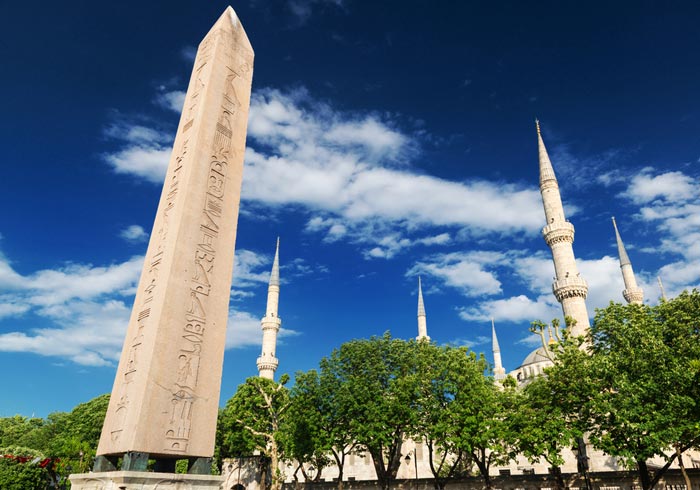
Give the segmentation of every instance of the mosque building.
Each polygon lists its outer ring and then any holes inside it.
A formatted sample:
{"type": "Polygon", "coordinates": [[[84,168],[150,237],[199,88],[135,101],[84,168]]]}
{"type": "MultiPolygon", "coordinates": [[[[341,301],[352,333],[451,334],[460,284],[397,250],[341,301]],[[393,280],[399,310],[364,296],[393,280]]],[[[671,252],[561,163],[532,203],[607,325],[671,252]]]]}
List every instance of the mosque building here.
{"type": "MultiPolygon", "coordinates": [[[[572,335],[583,336],[591,326],[585,301],[588,293],[588,285],[578,270],[573,249],[574,225],[566,219],[556,176],[544,143],[538,121],[536,123],[539,159],[539,180],[546,222],[542,232],[544,240],[551,250],[555,271],[552,292],[562,307],[563,316],[575,320],[569,328],[572,335]]],[[[262,353],[257,362],[260,377],[273,379],[279,360],[275,357],[276,340],[281,324],[278,312],[280,286],[279,269],[279,242],[278,238],[269,284],[266,314],[261,320],[263,334],[262,353]]],[[[406,454],[406,464],[399,469],[397,478],[432,478],[426,445],[407,439],[402,446],[402,454],[406,454]]],[[[543,345],[529,353],[517,368],[508,373],[522,386],[543,373],[544,368],[553,365],[548,349],[543,345]]],[[[631,264],[613,217],[613,224],[618,250],[621,271],[625,287],[622,295],[628,304],[643,304],[643,290],[638,287],[631,264]]],[[[349,481],[376,480],[376,474],[369,453],[349,455],[343,470],[344,477],[349,481]]],[[[538,474],[547,473],[551,470],[546,462],[532,463],[520,454],[506,466],[494,466],[491,470],[491,476],[517,474],[538,474]]],[[[622,470],[617,460],[586,444],[586,452],[589,459],[589,472],[622,470]]],[[[418,283],[417,340],[430,340],[427,329],[427,318],[420,276],[418,283]]],[[[493,374],[496,381],[500,382],[506,378],[494,321],[492,317],[492,338],[493,374]]],[[[565,462],[561,467],[562,473],[574,473],[578,471],[576,455],[568,448],[562,451],[565,462]]],[[[331,481],[338,476],[338,467],[331,466],[323,469],[322,480],[331,481]]],[[[691,456],[692,464],[700,466],[700,455],[691,456]]],[[[649,463],[664,465],[662,459],[657,457],[649,463]]],[[[550,327],[548,342],[554,342],[553,333],[550,327]]],[[[287,482],[292,480],[291,474],[287,474],[287,482]]],[[[284,473],[288,468],[280,466],[284,473]]]]}

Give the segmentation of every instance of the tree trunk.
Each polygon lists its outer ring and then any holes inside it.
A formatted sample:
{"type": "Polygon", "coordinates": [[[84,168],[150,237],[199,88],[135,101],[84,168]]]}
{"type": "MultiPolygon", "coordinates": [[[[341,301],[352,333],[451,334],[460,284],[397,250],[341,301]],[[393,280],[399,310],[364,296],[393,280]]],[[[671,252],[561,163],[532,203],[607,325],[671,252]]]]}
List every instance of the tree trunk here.
{"type": "Polygon", "coordinates": [[[484,480],[486,490],[491,490],[492,486],[490,477],[489,473],[489,469],[485,462],[485,457],[484,459],[476,457],[474,459],[484,480]]]}
{"type": "Polygon", "coordinates": [[[270,444],[270,454],[271,476],[271,483],[270,490],[280,490],[280,479],[278,463],[278,454],[276,441],[273,439],[270,444]]]}
{"type": "Polygon", "coordinates": [[[684,466],[681,450],[679,446],[676,446],[676,453],[678,461],[678,464],[686,484],[686,490],[692,490],[691,482],[684,466]]]}
{"type": "Polygon", "coordinates": [[[637,463],[640,479],[643,490],[651,490],[652,486],[651,485],[651,481],[647,465],[645,460],[638,460],[637,463]]]}
{"type": "Polygon", "coordinates": [[[555,476],[555,484],[557,489],[560,490],[564,490],[565,486],[565,485],[562,474],[561,469],[559,466],[553,466],[553,468],[555,476]]]}
{"type": "Polygon", "coordinates": [[[263,455],[260,460],[260,469],[261,473],[260,480],[260,488],[264,490],[266,489],[266,485],[267,467],[266,459],[263,455]]]}
{"type": "Polygon", "coordinates": [[[339,464],[338,465],[338,475],[337,490],[343,490],[344,486],[343,464],[341,463],[339,464]]]}

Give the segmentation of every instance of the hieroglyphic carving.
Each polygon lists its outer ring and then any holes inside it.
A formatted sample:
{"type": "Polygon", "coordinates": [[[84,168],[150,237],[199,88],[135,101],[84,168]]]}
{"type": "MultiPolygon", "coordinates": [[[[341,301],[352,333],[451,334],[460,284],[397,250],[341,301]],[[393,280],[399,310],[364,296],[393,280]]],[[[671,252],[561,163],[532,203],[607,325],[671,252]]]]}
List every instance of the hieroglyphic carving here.
{"type": "Polygon", "coordinates": [[[136,321],[137,325],[135,333],[128,342],[129,347],[126,364],[119,388],[119,398],[114,410],[114,423],[110,435],[112,442],[118,441],[124,428],[124,424],[133,394],[132,384],[136,375],[139,365],[139,351],[142,346],[151,310],[147,305],[153,300],[164,252],[164,246],[169,230],[169,215],[176,208],[178,192],[180,185],[181,173],[188,150],[188,140],[185,140],[181,146],[175,161],[175,165],[164,185],[168,187],[165,203],[160,212],[160,225],[156,233],[157,242],[151,247],[154,251],[151,257],[146,259],[148,267],[141,280],[141,284],[145,284],[141,293],[141,305],[142,309],[138,312],[136,321]]]}
{"type": "Polygon", "coordinates": [[[171,410],[166,433],[166,451],[182,452],[186,451],[190,436],[190,426],[196,400],[195,392],[199,375],[200,358],[206,329],[208,300],[211,287],[211,277],[214,272],[216,253],[216,245],[222,218],[226,175],[228,164],[223,159],[210,162],[206,183],[206,187],[197,243],[192,261],[193,267],[189,281],[190,285],[189,297],[180,338],[177,362],[177,376],[171,390],[171,410]]]}

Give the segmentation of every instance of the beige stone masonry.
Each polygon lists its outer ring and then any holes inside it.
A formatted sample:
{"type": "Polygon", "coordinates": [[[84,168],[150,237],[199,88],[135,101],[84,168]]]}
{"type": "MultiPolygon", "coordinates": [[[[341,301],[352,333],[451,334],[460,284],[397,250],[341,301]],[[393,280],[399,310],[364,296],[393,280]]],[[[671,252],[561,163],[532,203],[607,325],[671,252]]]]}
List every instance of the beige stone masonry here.
{"type": "Polygon", "coordinates": [[[136,296],[97,453],[101,455],[118,455],[133,451],[147,453],[153,457],[209,457],[213,455],[232,274],[254,54],[243,28],[234,11],[229,6],[199,45],[136,296]]]}
{"type": "Polygon", "coordinates": [[[71,475],[70,478],[72,490],[217,490],[221,488],[224,478],[218,475],[196,475],[125,471],[116,471],[114,472],[94,473],[71,475]]]}
{"type": "Polygon", "coordinates": [[[538,148],[540,175],[540,188],[545,214],[546,224],[542,230],[543,238],[551,250],[556,276],[552,286],[553,293],[562,306],[564,316],[573,318],[576,322],[570,333],[575,336],[584,335],[590,327],[590,323],[585,301],[588,289],[586,281],[581,277],[577,267],[573,250],[574,232],[574,226],[566,220],[557,179],[541,135],[539,124],[537,121],[538,148]]]}

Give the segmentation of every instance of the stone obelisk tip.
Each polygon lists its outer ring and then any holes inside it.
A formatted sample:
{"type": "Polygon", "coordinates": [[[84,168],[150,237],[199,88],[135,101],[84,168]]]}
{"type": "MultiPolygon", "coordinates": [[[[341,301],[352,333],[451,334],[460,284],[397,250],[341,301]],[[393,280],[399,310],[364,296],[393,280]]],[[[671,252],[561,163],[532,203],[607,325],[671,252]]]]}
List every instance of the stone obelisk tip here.
{"type": "Polygon", "coordinates": [[[223,30],[233,34],[236,44],[240,44],[243,49],[253,51],[252,46],[250,42],[239,18],[234,9],[229,5],[214,24],[205,38],[205,39],[209,37],[209,35],[218,30],[223,30]]]}

